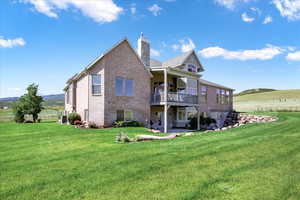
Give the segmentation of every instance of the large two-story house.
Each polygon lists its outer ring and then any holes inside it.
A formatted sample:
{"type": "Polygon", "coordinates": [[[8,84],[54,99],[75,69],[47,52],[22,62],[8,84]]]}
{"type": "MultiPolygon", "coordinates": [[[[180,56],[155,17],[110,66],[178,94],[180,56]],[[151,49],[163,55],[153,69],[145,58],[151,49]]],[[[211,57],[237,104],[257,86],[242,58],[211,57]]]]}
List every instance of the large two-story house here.
{"type": "Polygon", "coordinates": [[[189,115],[197,116],[198,120],[198,128],[200,128],[200,115],[208,116],[219,119],[225,116],[228,112],[232,110],[232,95],[233,89],[201,79],[204,69],[199,59],[194,51],[190,51],[169,60],[162,62],[150,58],[150,43],[142,34],[138,41],[138,51],[137,53],[126,38],[119,42],[91,63],[79,73],[69,79],[65,88],[65,111],[67,115],[72,112],[78,112],[84,121],[94,122],[101,127],[110,127],[114,121],[122,120],[127,121],[134,120],[142,122],[148,127],[160,129],[167,133],[170,128],[179,128],[186,127],[189,121],[189,115]]]}

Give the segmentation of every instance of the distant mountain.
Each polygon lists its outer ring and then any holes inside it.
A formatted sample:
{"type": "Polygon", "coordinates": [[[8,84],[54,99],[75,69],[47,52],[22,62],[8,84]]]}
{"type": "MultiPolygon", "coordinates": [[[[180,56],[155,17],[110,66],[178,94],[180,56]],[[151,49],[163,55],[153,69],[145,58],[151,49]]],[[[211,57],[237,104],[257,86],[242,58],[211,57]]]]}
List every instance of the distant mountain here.
{"type": "Polygon", "coordinates": [[[239,96],[251,94],[261,93],[268,92],[277,91],[276,89],[262,88],[256,88],[254,89],[249,89],[236,94],[233,96],[239,96]]]}
{"type": "MultiPolygon", "coordinates": [[[[64,104],[64,94],[53,94],[49,95],[45,95],[43,96],[44,100],[44,106],[63,106],[64,104]]],[[[18,97],[7,97],[3,98],[0,98],[0,107],[5,107],[3,106],[11,107],[15,101],[16,101],[20,98],[18,97]]]]}

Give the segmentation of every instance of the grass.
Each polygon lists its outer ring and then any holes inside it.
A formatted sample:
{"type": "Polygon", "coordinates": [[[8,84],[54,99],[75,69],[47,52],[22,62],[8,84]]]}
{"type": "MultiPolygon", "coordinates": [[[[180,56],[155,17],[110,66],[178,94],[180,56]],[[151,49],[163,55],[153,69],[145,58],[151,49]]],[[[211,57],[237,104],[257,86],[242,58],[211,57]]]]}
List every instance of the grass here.
{"type": "Polygon", "coordinates": [[[300,90],[278,90],[276,91],[268,92],[252,94],[248,94],[234,97],[234,108],[238,111],[247,111],[245,112],[254,111],[300,111],[300,90]]]}
{"type": "MultiPolygon", "coordinates": [[[[58,121],[59,117],[62,113],[64,108],[60,106],[53,106],[51,107],[45,107],[45,108],[39,115],[39,117],[43,122],[44,120],[49,121],[58,121]]],[[[13,121],[14,117],[12,110],[13,109],[5,109],[7,110],[0,109],[0,122],[9,122],[13,121]]],[[[27,121],[28,120],[32,120],[32,116],[26,116],[27,121]]]]}
{"type": "Polygon", "coordinates": [[[268,200],[281,199],[298,200],[300,195],[300,113],[272,113],[280,118],[278,122],[263,124],[253,124],[222,132],[204,134],[198,133],[198,136],[181,138],[165,141],[144,142],[127,144],[118,144],[114,142],[115,136],[122,130],[132,137],[138,133],[148,133],[146,129],[140,128],[129,128],[94,130],[83,130],[64,125],[53,123],[27,124],[0,123],[0,200],[11,199],[15,200],[24,199],[83,199],[87,200],[104,199],[211,199],[261,199],[268,200]]]}

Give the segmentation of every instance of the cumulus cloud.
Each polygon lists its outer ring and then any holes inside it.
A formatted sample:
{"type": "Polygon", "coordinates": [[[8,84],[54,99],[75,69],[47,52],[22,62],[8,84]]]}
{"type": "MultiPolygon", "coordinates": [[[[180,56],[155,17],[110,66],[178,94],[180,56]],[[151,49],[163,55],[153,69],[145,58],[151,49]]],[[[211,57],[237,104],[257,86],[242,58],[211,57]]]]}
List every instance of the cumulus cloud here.
{"type": "Polygon", "coordinates": [[[266,16],[263,22],[263,24],[267,24],[272,22],[273,21],[271,16],[266,16]]]}
{"type": "Polygon", "coordinates": [[[250,60],[268,60],[272,59],[276,56],[281,54],[286,50],[280,47],[271,45],[267,45],[265,48],[253,50],[243,50],[233,51],[222,48],[217,46],[213,47],[209,47],[201,50],[200,49],[199,54],[205,58],[222,57],[225,59],[230,60],[239,60],[243,61],[250,60]]]}
{"type": "Polygon", "coordinates": [[[151,12],[152,12],[153,15],[156,16],[160,15],[160,13],[162,9],[162,8],[157,5],[158,4],[154,4],[147,9],[151,12]]]}
{"type": "Polygon", "coordinates": [[[245,13],[243,13],[241,16],[241,17],[244,22],[249,22],[247,23],[252,22],[256,19],[247,15],[249,14],[245,13]]]}
{"type": "Polygon", "coordinates": [[[150,52],[151,57],[152,56],[156,56],[156,57],[160,56],[160,51],[158,50],[152,49],[151,47],[150,52]]]}
{"type": "Polygon", "coordinates": [[[84,15],[94,20],[95,22],[100,23],[111,22],[117,20],[123,9],[115,4],[112,0],[20,0],[20,2],[32,4],[35,10],[49,17],[54,18],[58,17],[57,10],[66,10],[71,7],[74,7],[80,11],[84,15]]]}
{"type": "Polygon", "coordinates": [[[24,46],[26,43],[24,39],[22,38],[9,39],[5,39],[1,37],[0,38],[0,48],[11,48],[19,46],[24,46]]]}
{"type": "Polygon", "coordinates": [[[288,55],[286,57],[287,60],[294,61],[300,61],[300,51],[299,51],[292,53],[288,53],[288,55]]]}
{"type": "Polygon", "coordinates": [[[299,20],[300,18],[300,0],[272,0],[273,3],[279,11],[282,17],[288,18],[287,19],[292,21],[293,20],[299,20]]]}
{"type": "Polygon", "coordinates": [[[186,40],[184,39],[179,41],[181,45],[181,51],[183,52],[187,52],[192,50],[196,48],[196,46],[192,40],[193,39],[187,38],[186,40]]]}
{"type": "Polygon", "coordinates": [[[136,4],[131,4],[130,6],[130,10],[131,14],[134,14],[132,15],[136,14],[136,4]]]}
{"type": "Polygon", "coordinates": [[[225,7],[231,10],[233,10],[239,2],[240,3],[246,3],[252,0],[215,0],[215,4],[216,2],[217,4],[225,7]]]}

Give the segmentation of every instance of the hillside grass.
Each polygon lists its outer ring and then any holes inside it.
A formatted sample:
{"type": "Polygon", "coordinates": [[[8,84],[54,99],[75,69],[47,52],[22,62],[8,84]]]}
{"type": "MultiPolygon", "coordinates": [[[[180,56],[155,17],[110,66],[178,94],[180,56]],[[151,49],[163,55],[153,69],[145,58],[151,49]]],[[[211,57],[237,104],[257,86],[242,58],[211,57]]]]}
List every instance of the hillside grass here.
{"type": "Polygon", "coordinates": [[[279,91],[266,92],[262,93],[250,94],[239,96],[234,97],[234,108],[238,111],[247,111],[245,112],[254,111],[300,111],[300,90],[277,90],[279,91]]]}
{"type": "Polygon", "coordinates": [[[83,199],[87,200],[104,199],[172,199],[246,199],[283,200],[281,199],[298,200],[300,195],[300,113],[272,113],[281,119],[277,122],[262,124],[252,124],[226,131],[206,134],[199,132],[193,137],[176,138],[172,140],[123,144],[114,143],[115,136],[122,130],[132,137],[137,134],[149,133],[145,128],[128,128],[89,130],[76,129],[70,126],[53,123],[26,124],[0,123],[0,200],[41,199],[83,199]]]}
{"type": "MultiPolygon", "coordinates": [[[[39,119],[41,119],[43,121],[58,121],[59,117],[62,115],[64,107],[60,106],[53,106],[49,107],[45,107],[45,108],[39,115],[39,119]]],[[[0,109],[0,122],[12,122],[14,118],[13,112],[12,109],[5,109],[7,110],[0,109]]],[[[25,116],[26,120],[32,120],[32,116],[25,116]]]]}

